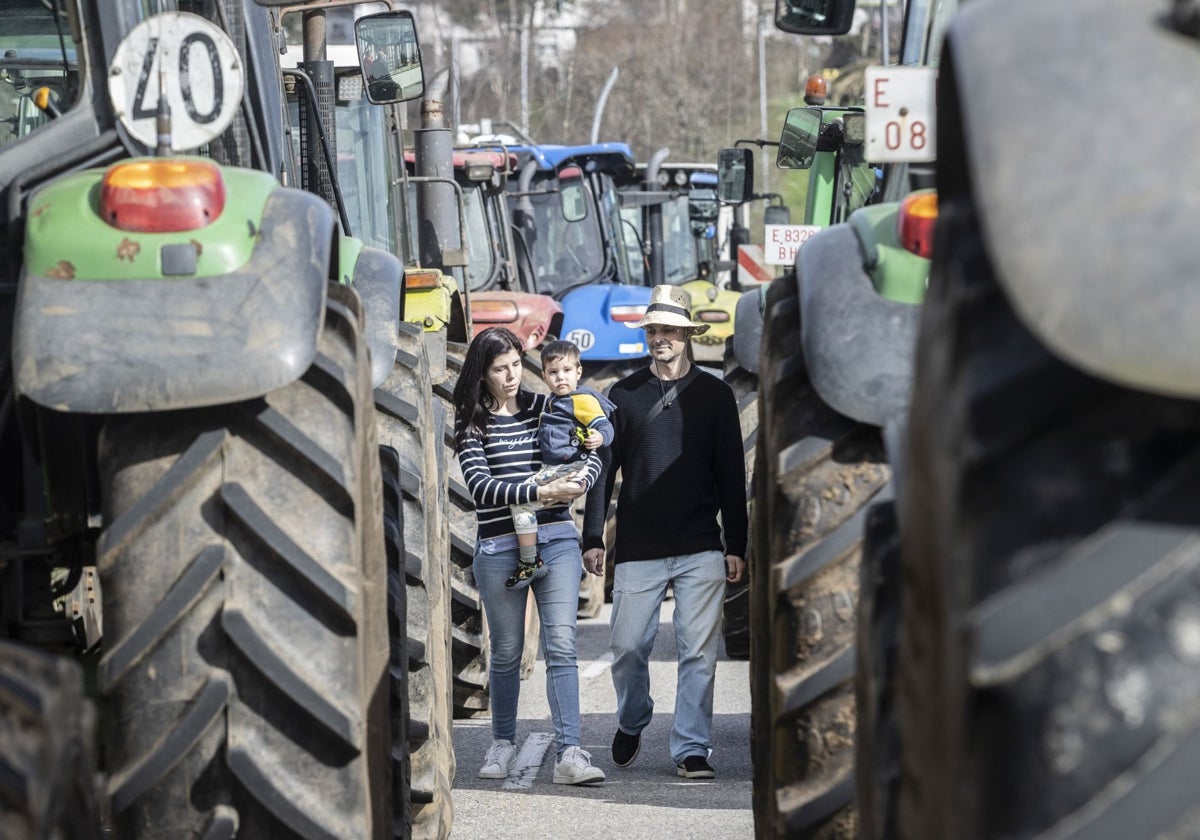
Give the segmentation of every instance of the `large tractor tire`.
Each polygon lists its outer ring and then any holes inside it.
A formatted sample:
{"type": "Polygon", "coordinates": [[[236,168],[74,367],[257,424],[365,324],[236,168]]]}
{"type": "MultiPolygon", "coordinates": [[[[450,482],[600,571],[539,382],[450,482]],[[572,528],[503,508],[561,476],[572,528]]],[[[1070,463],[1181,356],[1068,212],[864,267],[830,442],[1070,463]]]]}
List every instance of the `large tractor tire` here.
{"type": "Polygon", "coordinates": [[[1200,609],[1197,495],[1200,491],[1200,405],[1111,385],[1053,358],[1018,319],[998,284],[969,195],[951,193],[940,208],[931,280],[920,330],[915,388],[899,498],[902,567],[898,703],[902,755],[899,818],[901,836],[927,838],[1194,838],[1200,819],[1193,776],[1199,763],[1200,609]]]}
{"type": "MultiPolygon", "coordinates": [[[[759,427],[758,416],[758,378],[737,365],[732,352],[732,338],[726,344],[723,380],[732,388],[738,408],[747,480],[747,498],[752,506],[753,472],[759,427]]],[[[723,609],[723,637],[726,654],[730,659],[747,660],[750,656],[750,584],[748,574],[739,584],[727,584],[723,609]]]]}
{"type": "Polygon", "coordinates": [[[449,568],[452,592],[451,602],[454,718],[463,719],[486,714],[490,708],[488,632],[482,603],[472,569],[477,527],[473,501],[466,487],[454,448],[453,435],[454,422],[453,391],[465,359],[466,345],[448,341],[446,352],[446,378],[433,389],[445,408],[444,441],[448,474],[448,507],[450,534],[449,568]]]}
{"type": "Polygon", "coordinates": [[[760,392],[760,425],[754,474],[759,487],[753,511],[752,612],[751,654],[756,833],[758,837],[794,837],[849,840],[857,834],[854,782],[855,697],[853,688],[855,616],[863,526],[868,504],[890,478],[879,429],[848,420],[823,403],[808,380],[798,342],[800,310],[795,282],[772,283],[767,299],[760,392]]]}
{"type": "Polygon", "coordinates": [[[84,696],[82,670],[76,662],[7,641],[0,641],[0,835],[11,840],[41,840],[45,838],[101,838],[101,823],[94,775],[94,714],[91,703],[84,696]]]}
{"type": "Polygon", "coordinates": [[[868,510],[860,568],[860,588],[855,648],[857,729],[855,747],[860,840],[885,840],[896,837],[896,818],[899,772],[899,740],[895,704],[900,582],[899,540],[895,502],[889,500],[876,503],[868,510]]]}
{"type": "Polygon", "coordinates": [[[100,432],[99,459],[105,528],[98,543],[98,566],[104,593],[105,654],[99,665],[99,684],[106,707],[108,790],[117,833],[120,837],[392,837],[389,650],[382,494],[366,349],[360,333],[361,308],[353,290],[331,284],[316,360],[302,378],[259,399],[214,408],[111,418],[100,432]]]}
{"type": "Polygon", "coordinates": [[[451,789],[456,767],[452,743],[452,719],[450,623],[450,581],[445,562],[449,552],[444,514],[446,490],[439,471],[442,421],[440,405],[434,406],[426,352],[419,327],[409,324],[399,325],[398,350],[392,373],[374,393],[380,445],[385,448],[384,488],[393,488],[402,510],[402,552],[396,560],[389,554],[389,590],[403,597],[404,621],[393,633],[393,673],[404,671],[407,681],[407,744],[393,728],[393,758],[408,757],[410,764],[410,824],[413,838],[442,838],[448,836],[453,820],[451,789]]]}

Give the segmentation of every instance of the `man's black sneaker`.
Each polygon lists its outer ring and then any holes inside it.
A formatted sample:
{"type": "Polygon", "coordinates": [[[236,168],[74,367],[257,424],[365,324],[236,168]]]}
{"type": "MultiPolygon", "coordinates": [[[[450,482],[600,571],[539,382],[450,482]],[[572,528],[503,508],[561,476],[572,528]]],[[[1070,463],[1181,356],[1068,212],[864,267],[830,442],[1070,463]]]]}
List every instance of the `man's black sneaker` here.
{"type": "Polygon", "coordinates": [[[612,743],[612,756],[614,764],[619,767],[627,767],[635,760],[640,750],[640,734],[631,735],[618,728],[612,743]]]}
{"type": "Polygon", "coordinates": [[[691,779],[715,779],[715,771],[704,756],[698,755],[690,755],[677,765],[677,775],[691,779]]]}

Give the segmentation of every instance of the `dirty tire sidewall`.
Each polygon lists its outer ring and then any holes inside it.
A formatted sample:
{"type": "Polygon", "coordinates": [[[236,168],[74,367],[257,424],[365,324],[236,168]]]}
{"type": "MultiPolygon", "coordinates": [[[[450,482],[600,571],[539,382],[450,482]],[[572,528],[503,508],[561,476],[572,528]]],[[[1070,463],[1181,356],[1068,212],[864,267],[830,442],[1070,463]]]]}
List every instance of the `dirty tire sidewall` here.
{"type": "Polygon", "coordinates": [[[101,820],[95,783],[94,730],[95,715],[91,702],[84,696],[82,668],[75,662],[10,641],[0,641],[0,822],[4,836],[19,840],[39,840],[44,837],[99,838],[101,820]]]}
{"type": "Polygon", "coordinates": [[[454,448],[453,433],[455,419],[452,395],[464,362],[467,346],[456,342],[446,342],[446,379],[434,383],[434,392],[445,410],[445,419],[443,445],[446,449],[445,463],[448,469],[447,507],[450,532],[449,568],[452,589],[451,604],[453,674],[453,708],[455,719],[466,719],[486,714],[490,710],[489,665],[489,638],[486,618],[473,572],[473,564],[477,527],[473,500],[466,487],[454,448]]]}
{"type": "Polygon", "coordinates": [[[394,563],[389,555],[389,586],[404,599],[403,639],[393,638],[393,670],[401,669],[400,657],[405,664],[408,702],[407,745],[397,744],[394,753],[407,755],[410,766],[409,820],[414,838],[436,838],[448,836],[454,819],[451,791],[455,770],[452,736],[452,704],[450,686],[450,584],[445,561],[450,551],[445,522],[446,484],[440,478],[441,406],[435,407],[426,348],[419,326],[403,323],[399,325],[396,360],[389,378],[375,391],[376,420],[381,444],[394,452],[398,498],[402,512],[402,554],[394,563]]]}
{"type": "Polygon", "coordinates": [[[795,283],[777,282],[768,291],[759,397],[760,419],[755,475],[760,482],[753,513],[752,603],[755,614],[751,648],[756,831],[759,838],[780,836],[848,840],[857,836],[857,815],[854,797],[854,633],[862,534],[868,503],[890,480],[879,429],[844,418],[822,402],[808,381],[799,351],[799,307],[795,283]]]}
{"type": "Polygon", "coordinates": [[[179,836],[204,834],[391,837],[388,759],[388,655],[381,494],[372,499],[367,487],[380,487],[378,456],[370,413],[369,369],[357,294],[331,284],[316,359],[300,380],[245,403],[157,415],[131,415],[107,420],[100,435],[99,460],[105,524],[96,553],[103,592],[106,651],[98,675],[107,709],[105,738],[110,776],[108,793],[118,834],[133,837],[164,831],[179,836]]]}

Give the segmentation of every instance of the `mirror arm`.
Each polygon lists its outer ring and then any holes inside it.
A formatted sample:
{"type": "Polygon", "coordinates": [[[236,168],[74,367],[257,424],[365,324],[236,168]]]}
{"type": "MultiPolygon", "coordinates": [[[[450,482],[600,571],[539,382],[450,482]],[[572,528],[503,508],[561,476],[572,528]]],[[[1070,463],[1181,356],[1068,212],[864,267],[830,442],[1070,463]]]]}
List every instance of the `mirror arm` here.
{"type": "Polygon", "coordinates": [[[743,144],[754,145],[761,149],[762,148],[768,146],[777,147],[781,144],[776,141],[772,141],[760,139],[737,139],[734,145],[737,146],[743,144]]]}

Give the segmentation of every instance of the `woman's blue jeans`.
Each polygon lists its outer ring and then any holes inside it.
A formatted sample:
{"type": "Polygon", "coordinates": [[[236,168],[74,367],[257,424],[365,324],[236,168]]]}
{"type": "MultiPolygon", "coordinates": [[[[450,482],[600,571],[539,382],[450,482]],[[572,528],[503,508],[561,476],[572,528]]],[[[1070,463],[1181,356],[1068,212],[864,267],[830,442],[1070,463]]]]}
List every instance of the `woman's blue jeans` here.
{"type": "Polygon", "coordinates": [[[528,589],[509,589],[504,583],[512,574],[518,559],[518,548],[497,550],[493,541],[483,539],[477,543],[473,564],[474,574],[489,626],[490,640],[489,680],[493,738],[515,742],[526,607],[528,591],[532,591],[538,607],[543,653],[546,665],[546,694],[552,717],[558,753],[579,743],[580,720],[579,685],[576,652],[576,620],[582,565],[580,545],[576,539],[559,539],[539,544],[539,553],[550,571],[534,581],[528,589]]]}

